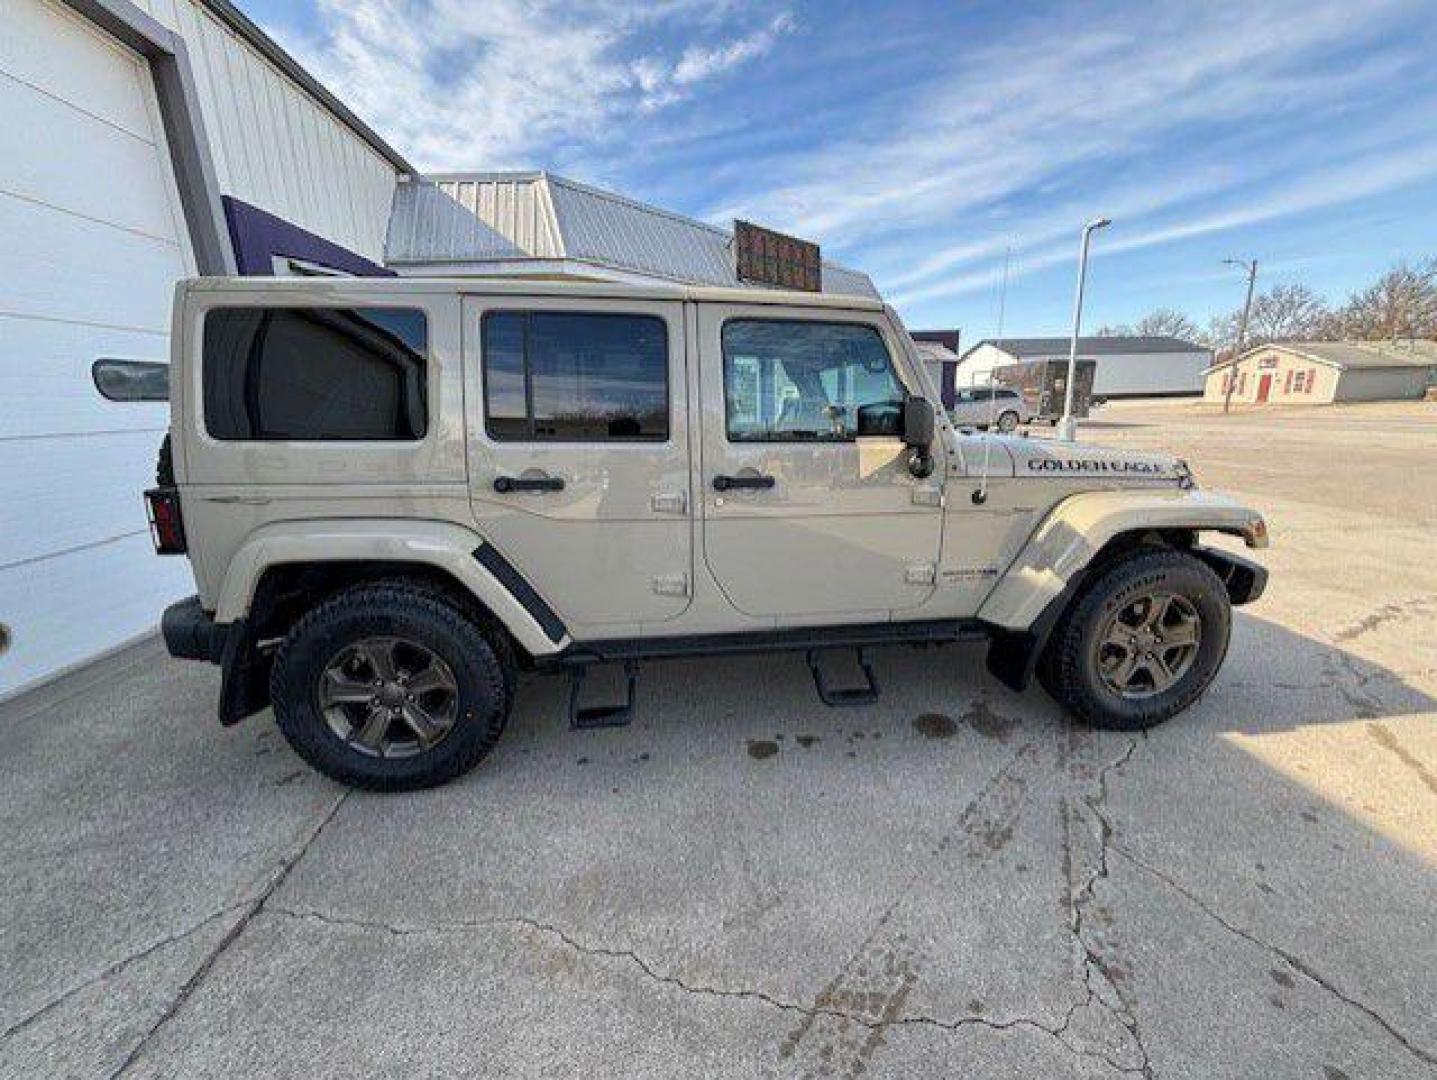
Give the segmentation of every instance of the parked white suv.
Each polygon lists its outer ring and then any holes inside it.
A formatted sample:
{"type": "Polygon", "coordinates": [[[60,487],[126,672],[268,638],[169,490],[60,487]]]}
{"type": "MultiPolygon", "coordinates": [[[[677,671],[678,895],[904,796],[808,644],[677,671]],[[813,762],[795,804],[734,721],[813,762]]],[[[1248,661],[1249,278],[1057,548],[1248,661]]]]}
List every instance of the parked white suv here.
{"type": "Polygon", "coordinates": [[[573,726],[625,723],[634,712],[641,661],[778,649],[804,652],[822,701],[864,706],[878,697],[870,646],[987,641],[989,669],[1019,689],[1034,675],[1080,720],[1105,727],[1144,728],[1187,708],[1206,688],[1226,654],[1231,606],[1257,598],[1267,577],[1261,566],[1198,543],[1205,530],[1266,544],[1262,517],[1227,498],[1197,490],[1186,465],[1170,457],[999,436],[967,438],[934,411],[920,360],[895,313],[876,300],[777,291],[464,280],[203,278],[179,286],[170,373],[171,433],[148,503],[160,552],[189,555],[198,594],[167,609],[161,626],[171,654],[220,664],[220,721],[229,725],[269,706],[295,750],[326,775],[361,787],[394,790],[437,784],[467,771],[491,749],[507,722],[521,669],[568,675],[573,726]],[[584,673],[606,663],[624,672],[622,701],[584,703],[584,673]],[[861,682],[836,688],[827,655],[855,651],[861,682]]]}
{"type": "Polygon", "coordinates": [[[1004,433],[1011,433],[1021,424],[1029,424],[1033,418],[1032,409],[1018,391],[1005,387],[959,389],[955,396],[955,402],[948,412],[954,424],[959,427],[986,430],[991,426],[1004,433]]]}

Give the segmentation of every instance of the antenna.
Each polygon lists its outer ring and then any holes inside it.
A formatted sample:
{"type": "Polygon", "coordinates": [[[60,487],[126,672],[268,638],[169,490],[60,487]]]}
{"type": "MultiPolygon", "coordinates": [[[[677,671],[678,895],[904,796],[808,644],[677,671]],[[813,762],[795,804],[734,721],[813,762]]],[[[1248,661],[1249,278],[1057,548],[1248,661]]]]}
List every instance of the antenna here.
{"type": "MultiPolygon", "coordinates": [[[[980,487],[972,494],[972,500],[976,506],[986,503],[989,475],[991,444],[996,406],[996,396],[993,389],[995,365],[989,369],[987,383],[989,392],[987,424],[984,433],[984,450],[983,463],[980,475],[980,487]]],[[[1001,351],[1006,305],[1006,294],[1008,286],[1012,247],[1011,242],[1005,250],[1001,281],[995,347],[1001,351]]]]}

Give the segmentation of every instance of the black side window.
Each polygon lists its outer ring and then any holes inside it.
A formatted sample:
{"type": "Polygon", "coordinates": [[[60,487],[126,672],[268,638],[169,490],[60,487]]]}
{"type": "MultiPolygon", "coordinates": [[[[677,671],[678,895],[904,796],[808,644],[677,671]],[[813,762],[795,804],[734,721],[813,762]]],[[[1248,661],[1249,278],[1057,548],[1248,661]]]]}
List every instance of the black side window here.
{"type": "Polygon", "coordinates": [[[482,359],[487,434],[497,440],[540,441],[663,441],[669,436],[668,349],[667,325],[657,316],[596,313],[499,311],[486,313],[482,321],[482,359]]]}
{"type": "Polygon", "coordinates": [[[895,376],[887,349],[877,328],[865,325],[786,320],[736,319],[724,323],[722,335],[728,440],[735,442],[816,441],[847,441],[861,435],[892,435],[898,432],[905,392],[895,376]]]}
{"type": "Polygon", "coordinates": [[[426,433],[427,322],[424,312],[416,309],[350,308],[232,308],[212,309],[205,318],[203,364],[204,412],[207,431],[216,439],[272,441],[420,440],[426,433]]]}

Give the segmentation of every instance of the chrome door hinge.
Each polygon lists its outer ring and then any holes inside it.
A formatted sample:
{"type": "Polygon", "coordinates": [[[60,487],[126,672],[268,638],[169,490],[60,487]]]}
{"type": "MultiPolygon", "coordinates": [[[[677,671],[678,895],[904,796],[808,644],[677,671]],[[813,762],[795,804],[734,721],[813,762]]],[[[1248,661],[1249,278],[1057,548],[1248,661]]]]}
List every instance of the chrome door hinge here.
{"type": "Polygon", "coordinates": [[[682,514],[686,512],[687,506],[686,494],[682,492],[655,493],[651,497],[651,509],[657,513],[669,513],[682,514]]]}
{"type": "Polygon", "coordinates": [[[686,572],[666,575],[658,575],[651,579],[652,590],[654,594],[662,596],[689,596],[689,580],[686,572]]]}
{"type": "Polygon", "coordinates": [[[942,486],[932,485],[914,485],[911,490],[911,500],[914,505],[934,507],[942,507],[944,503],[944,495],[942,486]]]}
{"type": "Polygon", "coordinates": [[[905,569],[905,583],[912,585],[933,585],[936,580],[936,568],[934,564],[909,564],[905,569]]]}

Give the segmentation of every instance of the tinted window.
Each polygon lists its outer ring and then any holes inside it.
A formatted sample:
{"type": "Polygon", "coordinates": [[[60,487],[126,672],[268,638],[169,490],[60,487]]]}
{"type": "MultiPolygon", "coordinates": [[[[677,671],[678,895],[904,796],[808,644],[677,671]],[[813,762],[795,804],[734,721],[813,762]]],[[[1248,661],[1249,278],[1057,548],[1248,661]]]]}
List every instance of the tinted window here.
{"type": "Polygon", "coordinates": [[[648,441],[668,438],[668,330],[663,320],[654,316],[555,312],[490,312],[483,317],[482,328],[486,432],[497,440],[568,441],[648,441]]]}
{"type": "Polygon", "coordinates": [[[892,370],[889,354],[878,331],[871,326],[787,320],[730,320],[722,332],[728,437],[732,441],[846,441],[862,433],[896,425],[905,395],[892,370]],[[882,412],[889,420],[873,421],[882,412]]]}
{"type": "Polygon", "coordinates": [[[205,424],[212,437],[229,440],[418,440],[427,429],[426,385],[427,324],[424,312],[412,309],[346,308],[223,308],[210,311],[205,319],[203,371],[205,424]]]}

